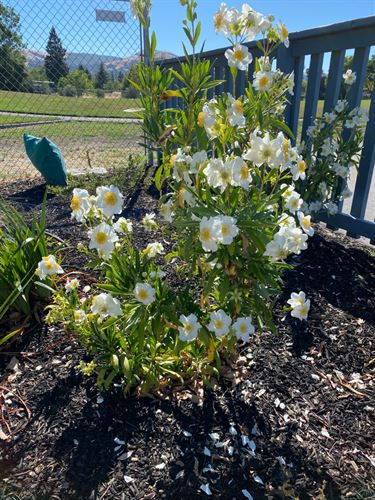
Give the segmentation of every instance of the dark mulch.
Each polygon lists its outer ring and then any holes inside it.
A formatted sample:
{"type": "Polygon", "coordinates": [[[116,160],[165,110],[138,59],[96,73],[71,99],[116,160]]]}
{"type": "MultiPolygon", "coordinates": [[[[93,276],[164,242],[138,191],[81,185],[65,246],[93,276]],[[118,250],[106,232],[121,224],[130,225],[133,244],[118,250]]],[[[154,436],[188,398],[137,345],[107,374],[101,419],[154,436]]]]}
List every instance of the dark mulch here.
{"type": "MultiPolygon", "coordinates": [[[[77,373],[76,364],[87,355],[75,340],[56,327],[34,326],[7,349],[20,353],[13,358],[14,370],[4,370],[12,355],[1,353],[2,378],[0,402],[3,415],[13,433],[1,450],[0,477],[3,482],[3,497],[71,499],[151,499],[155,498],[188,499],[206,497],[200,486],[209,483],[213,498],[245,498],[243,490],[250,492],[255,499],[272,498],[375,498],[375,468],[370,459],[375,456],[374,386],[375,364],[375,261],[368,246],[318,226],[308,249],[295,259],[296,267],[285,274],[285,292],[279,303],[284,303],[291,291],[304,290],[312,301],[310,320],[305,324],[284,316],[280,307],[275,315],[281,334],[257,336],[243,351],[236,368],[215,388],[196,395],[188,392],[161,400],[125,398],[115,391],[99,396],[93,382],[77,373]],[[209,433],[217,432],[224,447],[216,446],[209,433]],[[351,382],[353,373],[360,373],[359,385],[351,382]],[[231,424],[236,428],[237,436],[228,433],[231,424]],[[250,443],[242,443],[241,434],[249,437],[250,443]],[[203,453],[206,446],[212,456],[203,453]]],[[[73,244],[82,238],[82,228],[69,220],[68,196],[51,196],[48,202],[48,229],[73,244]]],[[[4,194],[30,217],[30,211],[39,209],[43,190],[39,187],[9,186],[4,194]]],[[[157,204],[149,194],[141,193],[136,197],[130,195],[132,202],[124,214],[137,220],[157,204]]],[[[82,265],[72,248],[66,252],[65,267],[73,269],[82,265]]],[[[138,245],[145,237],[136,222],[138,245]]]]}

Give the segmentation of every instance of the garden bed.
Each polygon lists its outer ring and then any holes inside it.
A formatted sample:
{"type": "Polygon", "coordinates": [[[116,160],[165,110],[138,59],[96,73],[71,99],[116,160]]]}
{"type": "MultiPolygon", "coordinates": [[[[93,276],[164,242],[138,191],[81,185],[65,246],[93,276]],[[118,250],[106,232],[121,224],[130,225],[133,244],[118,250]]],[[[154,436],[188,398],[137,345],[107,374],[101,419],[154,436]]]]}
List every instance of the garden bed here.
{"type": "MultiPolygon", "coordinates": [[[[276,314],[279,336],[268,333],[255,336],[232,367],[228,367],[226,378],[210,390],[198,388],[164,395],[161,399],[125,397],[115,390],[99,396],[93,380],[82,377],[75,367],[87,355],[76,339],[56,327],[47,327],[43,321],[31,324],[19,338],[0,353],[1,399],[4,439],[0,468],[4,496],[16,494],[21,498],[104,499],[201,498],[211,491],[213,498],[246,498],[246,490],[255,498],[370,498],[375,490],[374,408],[375,344],[375,260],[370,247],[318,226],[307,250],[292,260],[297,266],[286,274],[282,305],[293,290],[304,290],[312,303],[309,321],[302,323],[284,315],[280,305],[276,314]],[[353,380],[353,373],[359,373],[359,380],[353,380]]],[[[73,247],[82,237],[82,227],[70,219],[68,194],[50,196],[48,203],[48,231],[73,245],[65,250],[64,270],[75,271],[82,269],[82,262],[73,247]]],[[[145,213],[156,209],[156,197],[129,184],[124,215],[134,220],[136,244],[144,247],[147,238],[139,222],[145,213]]],[[[1,193],[29,217],[41,207],[43,187],[30,183],[5,186],[1,193]]]]}

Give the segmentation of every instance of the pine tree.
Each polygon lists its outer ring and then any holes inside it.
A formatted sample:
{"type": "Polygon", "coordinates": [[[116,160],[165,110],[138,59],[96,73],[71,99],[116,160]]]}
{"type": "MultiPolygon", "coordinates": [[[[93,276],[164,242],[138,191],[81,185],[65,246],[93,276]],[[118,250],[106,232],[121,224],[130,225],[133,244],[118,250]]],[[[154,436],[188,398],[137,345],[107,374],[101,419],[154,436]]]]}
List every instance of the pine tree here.
{"type": "Polygon", "coordinates": [[[101,63],[98,71],[96,75],[95,76],[95,88],[100,89],[104,89],[105,84],[109,81],[109,76],[105,68],[103,63],[101,63]]]}
{"type": "Polygon", "coordinates": [[[63,48],[62,43],[56,32],[55,28],[53,26],[50,32],[49,38],[46,50],[47,54],[45,57],[45,71],[48,79],[53,82],[57,84],[60,78],[65,77],[69,73],[69,69],[67,65],[65,60],[66,50],[63,48]]]}
{"type": "Polygon", "coordinates": [[[80,64],[77,69],[86,73],[88,77],[89,80],[92,80],[92,76],[88,68],[85,67],[81,64],[80,64]]]}

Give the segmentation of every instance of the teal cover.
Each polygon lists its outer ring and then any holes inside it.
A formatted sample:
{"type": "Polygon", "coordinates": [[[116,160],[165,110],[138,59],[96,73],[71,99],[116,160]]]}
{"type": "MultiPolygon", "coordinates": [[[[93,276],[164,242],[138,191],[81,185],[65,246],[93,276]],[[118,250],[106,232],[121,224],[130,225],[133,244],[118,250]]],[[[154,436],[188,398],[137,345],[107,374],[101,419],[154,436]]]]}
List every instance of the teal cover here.
{"type": "Polygon", "coordinates": [[[67,172],[64,160],[60,150],[53,142],[46,138],[38,138],[28,134],[24,134],[24,143],[27,155],[32,163],[43,176],[47,183],[48,184],[58,186],[67,186],[67,172]]]}

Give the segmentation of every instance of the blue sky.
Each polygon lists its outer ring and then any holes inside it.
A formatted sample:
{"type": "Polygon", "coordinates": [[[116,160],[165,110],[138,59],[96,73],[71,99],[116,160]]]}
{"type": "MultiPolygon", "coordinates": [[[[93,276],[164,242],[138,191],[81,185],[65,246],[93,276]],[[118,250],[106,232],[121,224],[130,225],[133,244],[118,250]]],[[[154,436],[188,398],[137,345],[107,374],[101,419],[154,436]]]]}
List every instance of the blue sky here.
{"type": "MultiPolygon", "coordinates": [[[[120,57],[133,54],[139,49],[139,39],[137,27],[128,14],[129,8],[127,4],[119,0],[2,0],[7,4],[13,6],[21,15],[24,38],[29,48],[40,50],[45,48],[50,27],[55,24],[66,48],[72,52],[89,52],[120,57]],[[125,10],[127,13],[128,25],[95,22],[95,8],[119,10],[125,10]]],[[[286,23],[291,32],[351,19],[375,15],[375,0],[255,0],[249,4],[264,14],[272,14],[286,23]]],[[[179,0],[154,0],[152,11],[152,28],[156,31],[158,40],[158,49],[181,55],[181,47],[182,31],[181,24],[185,11],[180,5],[179,0]]],[[[206,49],[220,48],[227,44],[225,38],[214,33],[211,19],[221,0],[198,0],[198,12],[203,24],[203,33],[206,40],[206,49]]],[[[233,0],[227,4],[240,8],[242,1],[233,0]]]]}

